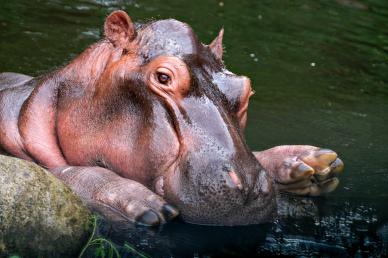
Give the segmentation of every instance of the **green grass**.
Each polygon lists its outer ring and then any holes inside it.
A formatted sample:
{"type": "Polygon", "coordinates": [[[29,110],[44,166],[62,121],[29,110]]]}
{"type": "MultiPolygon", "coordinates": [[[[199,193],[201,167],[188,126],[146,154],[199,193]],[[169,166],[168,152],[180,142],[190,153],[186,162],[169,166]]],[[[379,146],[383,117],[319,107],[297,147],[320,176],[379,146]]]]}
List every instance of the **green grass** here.
{"type": "MultiPolygon", "coordinates": [[[[86,244],[81,251],[78,257],[80,258],[85,257],[86,251],[93,247],[94,253],[93,257],[100,258],[121,258],[120,252],[114,243],[107,239],[96,235],[97,227],[97,223],[98,219],[97,216],[93,216],[91,223],[93,228],[92,233],[89,238],[86,244]]],[[[134,247],[127,243],[125,243],[121,249],[126,252],[132,253],[138,257],[143,258],[149,258],[149,256],[135,249],[134,247]]]]}

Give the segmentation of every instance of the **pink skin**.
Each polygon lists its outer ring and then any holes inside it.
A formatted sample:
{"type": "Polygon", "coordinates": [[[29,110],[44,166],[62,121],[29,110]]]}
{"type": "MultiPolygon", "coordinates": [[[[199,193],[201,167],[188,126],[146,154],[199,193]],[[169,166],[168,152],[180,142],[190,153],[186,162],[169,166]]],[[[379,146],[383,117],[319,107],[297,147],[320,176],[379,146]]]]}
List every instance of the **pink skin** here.
{"type": "MultiPolygon", "coordinates": [[[[124,219],[146,225],[158,225],[174,218],[180,213],[185,220],[195,223],[231,225],[257,223],[269,218],[273,212],[274,199],[274,189],[306,196],[316,196],[333,191],[338,185],[337,174],[343,170],[343,164],[334,151],[310,146],[279,146],[265,151],[250,153],[242,134],[246,124],[249,99],[253,92],[248,78],[212,68],[213,83],[219,87],[214,94],[228,100],[234,109],[222,107],[206,95],[193,94],[193,79],[188,62],[178,55],[168,54],[159,55],[146,62],[141,58],[142,52],[152,56],[153,52],[142,45],[143,38],[153,39],[156,23],[137,31],[128,15],[120,10],[107,17],[104,28],[106,39],[90,47],[65,67],[43,78],[33,79],[14,74],[0,74],[0,152],[35,162],[49,169],[67,184],[91,207],[113,219],[124,219]],[[224,191],[228,196],[216,196],[203,207],[203,211],[209,208],[207,214],[198,214],[202,207],[196,205],[209,197],[202,199],[188,198],[183,192],[199,188],[189,180],[186,185],[182,184],[186,179],[201,180],[202,185],[211,182],[207,177],[210,168],[217,170],[214,176],[220,181],[215,192],[224,191]],[[246,218],[230,215],[232,210],[246,208],[246,218]],[[223,205],[219,210],[211,210],[212,202],[223,205]],[[182,170],[188,164],[195,167],[194,172],[182,170]],[[236,203],[228,203],[217,199],[230,200],[231,195],[236,203]],[[219,211],[228,206],[224,217],[219,211]],[[220,159],[212,148],[220,150],[220,159]],[[209,113],[214,124],[206,120],[209,113]],[[260,214],[254,220],[256,209],[260,214]],[[122,84],[129,79],[131,84],[122,84]],[[214,218],[218,213],[222,219],[214,218]],[[242,206],[249,201],[249,207],[242,206]],[[168,203],[173,203],[180,211],[168,203]]],[[[222,45],[223,29],[209,46],[199,45],[206,58],[217,65],[222,64],[222,45]]],[[[190,36],[180,38],[196,46],[195,37],[188,26],[174,21],[165,21],[164,26],[177,26],[190,36]]]]}
{"type": "Polygon", "coordinates": [[[333,191],[338,185],[339,181],[337,177],[338,173],[342,172],[344,167],[343,162],[338,158],[336,153],[327,149],[321,149],[313,146],[303,145],[295,145],[291,146],[278,146],[262,152],[253,152],[256,158],[271,175],[277,183],[278,190],[300,195],[317,196],[333,191]]]}

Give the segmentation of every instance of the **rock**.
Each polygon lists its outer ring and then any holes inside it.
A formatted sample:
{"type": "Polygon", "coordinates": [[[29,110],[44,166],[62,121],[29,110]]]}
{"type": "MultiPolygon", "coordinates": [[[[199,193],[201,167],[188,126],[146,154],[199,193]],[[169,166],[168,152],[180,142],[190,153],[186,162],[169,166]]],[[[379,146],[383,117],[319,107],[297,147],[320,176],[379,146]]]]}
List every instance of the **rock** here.
{"type": "Polygon", "coordinates": [[[86,242],[91,230],[91,213],[71,190],[49,172],[34,163],[18,159],[0,155],[0,257],[12,254],[17,254],[23,257],[72,257],[78,254],[86,242]]]}

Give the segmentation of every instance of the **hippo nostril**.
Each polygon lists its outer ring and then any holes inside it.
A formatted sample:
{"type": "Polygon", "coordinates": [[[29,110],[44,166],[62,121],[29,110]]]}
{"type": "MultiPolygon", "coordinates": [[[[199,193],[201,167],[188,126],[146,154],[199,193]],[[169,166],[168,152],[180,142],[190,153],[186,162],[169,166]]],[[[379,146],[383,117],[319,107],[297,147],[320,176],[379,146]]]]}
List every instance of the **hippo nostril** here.
{"type": "Polygon", "coordinates": [[[242,190],[243,188],[243,186],[240,179],[239,178],[236,172],[234,171],[229,171],[228,173],[232,181],[239,190],[242,190]]]}

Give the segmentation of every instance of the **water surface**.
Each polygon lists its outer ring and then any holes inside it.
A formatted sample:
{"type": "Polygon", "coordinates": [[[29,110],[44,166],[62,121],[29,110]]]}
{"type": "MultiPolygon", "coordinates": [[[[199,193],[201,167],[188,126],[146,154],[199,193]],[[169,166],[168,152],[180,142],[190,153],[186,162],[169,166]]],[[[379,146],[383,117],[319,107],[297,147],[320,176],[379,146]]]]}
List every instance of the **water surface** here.
{"type": "Polygon", "coordinates": [[[265,255],[316,256],[354,256],[363,257],[388,255],[388,97],[388,2],[375,0],[361,1],[341,0],[309,1],[305,0],[239,1],[175,1],[65,0],[17,0],[1,2],[0,7],[0,71],[12,71],[35,75],[50,71],[65,64],[90,44],[100,38],[103,19],[112,10],[125,9],[135,21],[146,22],[151,20],[172,17],[190,24],[203,42],[211,42],[221,27],[225,28],[225,62],[231,71],[251,77],[256,93],[250,101],[247,141],[253,150],[260,150],[283,144],[309,144],[333,149],[339,153],[347,166],[338,190],[324,198],[298,198],[284,196],[280,198],[280,217],[271,224],[231,228],[194,226],[177,221],[155,231],[143,229],[115,230],[106,225],[101,226],[101,232],[119,244],[130,242],[139,249],[155,257],[240,257],[265,255]]]}

